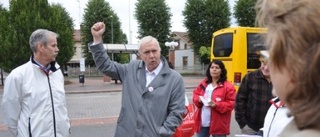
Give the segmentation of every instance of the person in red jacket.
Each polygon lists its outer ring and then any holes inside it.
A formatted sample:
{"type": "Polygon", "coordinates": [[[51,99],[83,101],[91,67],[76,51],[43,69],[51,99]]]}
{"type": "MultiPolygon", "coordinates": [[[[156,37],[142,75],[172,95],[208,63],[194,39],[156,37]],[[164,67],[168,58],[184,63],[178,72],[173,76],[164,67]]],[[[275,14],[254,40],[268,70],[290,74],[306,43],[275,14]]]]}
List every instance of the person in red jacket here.
{"type": "Polygon", "coordinates": [[[230,130],[231,114],[234,108],[236,92],[235,93],[235,88],[227,79],[227,71],[222,61],[218,60],[213,60],[209,65],[206,71],[206,77],[196,88],[193,93],[193,102],[198,109],[196,110],[194,120],[195,118],[196,133],[197,131],[196,137],[207,137],[211,135],[214,137],[225,137],[230,134],[230,130]]]}

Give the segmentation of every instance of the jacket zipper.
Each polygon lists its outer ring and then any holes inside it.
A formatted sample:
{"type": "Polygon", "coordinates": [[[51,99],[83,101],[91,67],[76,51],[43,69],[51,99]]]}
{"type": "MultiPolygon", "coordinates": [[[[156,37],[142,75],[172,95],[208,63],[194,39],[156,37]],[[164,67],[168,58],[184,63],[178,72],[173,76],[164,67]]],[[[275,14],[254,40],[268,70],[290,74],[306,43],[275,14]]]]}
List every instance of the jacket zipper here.
{"type": "Polygon", "coordinates": [[[270,123],[269,128],[267,133],[267,137],[269,137],[270,132],[273,124],[274,120],[275,119],[278,108],[277,106],[276,109],[273,115],[273,117],[270,123]]]}
{"type": "Polygon", "coordinates": [[[31,118],[29,117],[28,129],[29,131],[29,137],[32,137],[31,128],[31,118]]]}
{"type": "Polygon", "coordinates": [[[52,90],[49,77],[47,73],[48,82],[50,91],[51,102],[52,106],[51,104],[52,108],[53,118],[54,134],[54,137],[56,137],[56,128],[55,113],[54,104],[53,99],[52,90]]]}

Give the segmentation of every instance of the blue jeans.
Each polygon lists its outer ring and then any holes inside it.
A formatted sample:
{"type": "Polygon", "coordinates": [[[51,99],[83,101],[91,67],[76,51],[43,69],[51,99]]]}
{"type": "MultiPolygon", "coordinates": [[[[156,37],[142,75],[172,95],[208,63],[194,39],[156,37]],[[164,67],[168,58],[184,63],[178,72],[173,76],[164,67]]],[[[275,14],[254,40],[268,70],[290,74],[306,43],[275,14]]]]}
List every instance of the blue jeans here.
{"type": "MultiPolygon", "coordinates": [[[[196,137],[209,137],[210,136],[209,131],[209,127],[201,127],[200,132],[196,134],[196,137]]],[[[211,135],[213,137],[226,137],[226,135],[213,135],[215,134],[211,135]]]]}

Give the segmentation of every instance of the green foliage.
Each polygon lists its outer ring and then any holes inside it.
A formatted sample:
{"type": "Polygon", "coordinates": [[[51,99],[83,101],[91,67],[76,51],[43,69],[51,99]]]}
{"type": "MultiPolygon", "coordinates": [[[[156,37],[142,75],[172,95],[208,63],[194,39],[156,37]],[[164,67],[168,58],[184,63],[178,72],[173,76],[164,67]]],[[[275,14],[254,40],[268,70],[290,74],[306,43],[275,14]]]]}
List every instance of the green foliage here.
{"type": "MultiPolygon", "coordinates": [[[[193,49],[197,55],[200,55],[199,48],[200,50],[201,45],[208,45],[206,46],[210,48],[213,31],[214,32],[220,29],[230,26],[230,14],[231,16],[230,9],[228,3],[228,1],[222,0],[187,0],[184,11],[183,12],[184,18],[184,22],[183,22],[187,30],[190,41],[192,41],[193,45],[193,49]]],[[[203,63],[205,63],[201,61],[205,61],[203,59],[199,60],[203,63]]]]}
{"type": "Polygon", "coordinates": [[[117,56],[117,61],[120,63],[129,63],[130,59],[130,54],[119,54],[119,56],[117,56]],[[120,57],[120,55],[121,55],[121,56],[120,57]]]}
{"type": "Polygon", "coordinates": [[[104,22],[106,25],[106,30],[103,37],[103,42],[106,43],[120,43],[124,44],[128,41],[125,34],[122,32],[121,28],[121,24],[118,17],[110,6],[109,3],[104,0],[90,0],[87,5],[87,7],[85,10],[84,17],[84,21],[82,25],[81,26],[81,32],[83,45],[85,45],[83,48],[83,54],[86,59],[86,65],[94,66],[95,64],[93,60],[92,56],[88,49],[88,43],[92,42],[93,40],[91,33],[91,27],[97,22],[104,22]],[[113,34],[113,38],[112,40],[112,36],[113,34]]]}
{"type": "Polygon", "coordinates": [[[164,44],[165,42],[169,40],[170,31],[171,25],[170,20],[172,15],[168,6],[165,2],[165,0],[139,0],[136,4],[135,18],[137,19],[138,25],[138,30],[139,38],[150,35],[158,39],[161,49],[161,54],[165,56],[169,55],[168,54],[168,49],[164,44]]]}
{"type": "Polygon", "coordinates": [[[73,26],[73,21],[66,9],[59,4],[54,4],[50,6],[51,16],[50,20],[49,21],[51,31],[57,32],[59,34],[58,43],[59,50],[59,54],[57,57],[57,61],[61,66],[63,68],[70,61],[73,56],[75,52],[73,46],[74,48],[73,34],[73,30],[74,24],[73,26]]]}
{"type": "Polygon", "coordinates": [[[13,69],[20,65],[21,65],[29,60],[32,53],[29,46],[29,37],[33,31],[39,28],[43,28],[48,29],[48,19],[50,18],[49,11],[49,6],[47,0],[27,0],[29,1],[23,0],[11,0],[10,3],[9,18],[8,16],[9,28],[8,26],[10,32],[8,33],[6,45],[4,45],[4,50],[2,55],[5,62],[3,62],[3,68],[6,72],[10,72],[13,69]]]}
{"type": "Polygon", "coordinates": [[[255,25],[255,20],[256,12],[254,8],[255,4],[257,0],[238,0],[234,8],[234,15],[238,22],[239,26],[245,26],[254,27],[255,25]]]}
{"type": "Polygon", "coordinates": [[[117,54],[119,53],[115,53],[111,54],[113,53],[108,53],[108,56],[114,61],[120,63],[129,63],[130,59],[130,54],[125,53],[117,54]]]}
{"type": "Polygon", "coordinates": [[[9,30],[9,26],[8,17],[9,13],[0,3],[0,42],[1,40],[0,45],[0,68],[3,68],[4,66],[3,64],[5,60],[4,61],[4,56],[2,55],[6,55],[5,54],[3,49],[6,47],[4,46],[11,44],[7,41],[7,37],[9,32],[8,28],[9,30]]]}
{"type": "Polygon", "coordinates": [[[211,48],[207,46],[201,46],[199,49],[200,61],[205,64],[211,63],[210,62],[210,50],[211,48]]]}
{"type": "Polygon", "coordinates": [[[52,7],[49,5],[47,0],[10,0],[10,6],[9,11],[5,12],[0,8],[0,39],[4,38],[0,45],[1,51],[1,61],[0,66],[5,70],[3,71],[9,72],[13,69],[23,64],[29,60],[32,53],[29,44],[29,38],[32,32],[40,28],[47,29],[55,32],[59,34],[60,38],[58,40],[59,50],[60,56],[58,56],[57,61],[60,64],[66,64],[71,58],[74,53],[73,48],[73,35],[72,31],[73,27],[72,20],[66,10],[59,5],[53,5],[52,7]]]}
{"type": "Polygon", "coordinates": [[[124,44],[128,43],[128,41],[127,37],[125,33],[123,33],[120,39],[121,40],[123,40],[118,43],[123,43],[124,44]]]}

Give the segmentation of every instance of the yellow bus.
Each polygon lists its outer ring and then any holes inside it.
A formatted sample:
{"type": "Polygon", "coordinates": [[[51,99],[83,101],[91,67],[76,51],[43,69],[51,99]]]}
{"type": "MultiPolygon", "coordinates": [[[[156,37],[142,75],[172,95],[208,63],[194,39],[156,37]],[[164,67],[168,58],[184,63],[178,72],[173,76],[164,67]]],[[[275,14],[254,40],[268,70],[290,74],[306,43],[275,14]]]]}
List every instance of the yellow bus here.
{"type": "Polygon", "coordinates": [[[221,60],[224,63],[227,70],[227,80],[233,83],[237,91],[241,83],[241,81],[245,74],[251,71],[258,69],[261,66],[258,55],[256,53],[257,48],[263,47],[263,44],[262,33],[266,33],[267,30],[265,28],[243,27],[234,27],[232,28],[227,28],[219,30],[213,33],[211,47],[211,52],[210,59],[211,61],[215,59],[221,60]]]}

